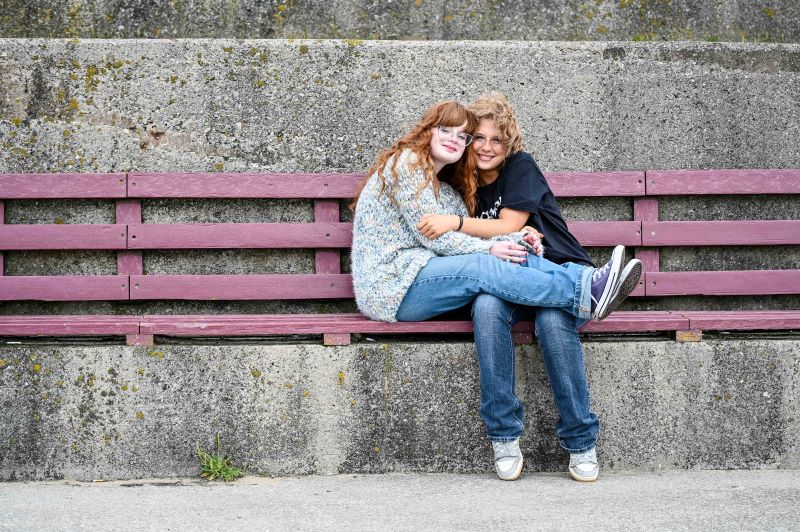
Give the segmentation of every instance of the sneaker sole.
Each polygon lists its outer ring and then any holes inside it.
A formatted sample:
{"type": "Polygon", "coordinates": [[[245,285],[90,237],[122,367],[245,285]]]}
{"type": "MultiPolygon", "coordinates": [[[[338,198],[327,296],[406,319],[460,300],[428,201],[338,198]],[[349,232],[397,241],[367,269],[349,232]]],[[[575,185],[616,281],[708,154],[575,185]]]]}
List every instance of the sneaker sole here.
{"type": "Polygon", "coordinates": [[[614,248],[611,256],[612,266],[607,283],[599,299],[595,308],[595,315],[598,321],[603,319],[608,314],[607,307],[612,298],[619,279],[621,275],[621,271],[623,267],[624,252],[625,252],[624,246],[619,245],[614,248]]]}
{"type": "Polygon", "coordinates": [[[619,306],[638,285],[642,271],[642,262],[638,259],[632,259],[626,266],[621,273],[618,285],[606,307],[602,317],[597,317],[598,321],[602,320],[619,307],[619,306]]]}
{"type": "Polygon", "coordinates": [[[569,468],[569,472],[571,477],[575,480],[581,482],[592,482],[596,481],[599,475],[599,470],[591,477],[587,477],[581,476],[574,472],[572,468],[569,468]]]}
{"type": "Polygon", "coordinates": [[[506,481],[512,481],[516,480],[520,477],[523,467],[524,462],[524,458],[520,458],[519,464],[518,468],[514,472],[513,476],[507,477],[500,476],[500,473],[496,471],[497,474],[500,479],[506,481]]]}

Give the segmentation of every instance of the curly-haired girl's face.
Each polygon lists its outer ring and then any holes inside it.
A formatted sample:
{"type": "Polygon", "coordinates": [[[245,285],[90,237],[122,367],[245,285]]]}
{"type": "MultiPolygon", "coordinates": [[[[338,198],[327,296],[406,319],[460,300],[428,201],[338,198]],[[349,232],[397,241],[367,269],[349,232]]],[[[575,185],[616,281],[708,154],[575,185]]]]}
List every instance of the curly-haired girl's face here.
{"type": "Polygon", "coordinates": [[[479,125],[474,134],[474,139],[471,145],[476,157],[476,163],[479,171],[490,172],[498,169],[503,163],[506,157],[506,149],[504,145],[503,140],[493,120],[489,119],[485,119],[480,121],[479,125]]]}

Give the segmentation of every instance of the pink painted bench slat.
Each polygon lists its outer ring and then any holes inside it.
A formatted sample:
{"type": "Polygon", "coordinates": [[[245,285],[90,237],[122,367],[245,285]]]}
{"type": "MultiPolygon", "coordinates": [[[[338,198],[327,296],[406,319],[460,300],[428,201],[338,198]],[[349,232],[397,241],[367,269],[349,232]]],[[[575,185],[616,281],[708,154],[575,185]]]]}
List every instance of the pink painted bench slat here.
{"type": "Polygon", "coordinates": [[[132,300],[151,300],[164,299],[187,300],[268,300],[354,298],[351,276],[344,274],[319,275],[315,274],[252,274],[248,275],[130,275],[131,289],[130,294],[132,300]]]}
{"type": "Polygon", "coordinates": [[[108,300],[118,301],[129,299],[128,276],[96,275],[80,275],[76,276],[0,276],[0,301],[27,300],[50,301],[85,301],[108,300]]]}
{"type": "Polygon", "coordinates": [[[648,272],[646,278],[646,296],[707,295],[719,296],[728,295],[760,295],[783,294],[800,294],[800,270],[752,270],[748,271],[712,271],[690,272],[648,272]]]}
{"type": "MultiPolygon", "coordinates": [[[[238,336],[272,334],[323,334],[329,332],[375,334],[410,333],[470,333],[473,329],[472,321],[449,321],[401,322],[389,323],[372,321],[360,314],[333,314],[329,315],[303,315],[287,320],[284,315],[192,316],[141,316],[140,333],[177,336],[238,336]]],[[[676,313],[658,312],[618,312],[601,322],[587,324],[582,330],[586,332],[638,332],[646,324],[651,331],[671,330],[688,327],[689,320],[676,313]]],[[[517,332],[533,332],[533,322],[520,322],[513,329],[517,332]]]]}
{"type": "Polygon", "coordinates": [[[608,221],[604,222],[584,221],[568,222],[568,227],[582,245],[588,247],[613,246],[619,244],[630,246],[637,246],[641,245],[641,222],[637,221],[608,221]]]}
{"type": "Polygon", "coordinates": [[[685,311],[681,313],[690,320],[690,329],[713,330],[777,330],[800,329],[800,313],[793,311],[761,311],[756,313],[745,311],[685,311]]]}
{"type": "MultiPolygon", "coordinates": [[[[364,174],[294,174],[248,173],[236,174],[212,173],[130,173],[128,179],[128,197],[144,198],[302,198],[306,199],[325,198],[351,199],[356,186],[363,178],[364,174]]],[[[645,196],[645,172],[605,172],[585,173],[569,172],[547,173],[546,178],[555,194],[564,197],[615,196],[645,196]]]]}
{"type": "Polygon", "coordinates": [[[128,238],[129,249],[185,249],[220,248],[349,248],[352,240],[352,223],[315,223],[263,223],[173,224],[155,224],[129,225],[128,238]]]}
{"type": "Polygon", "coordinates": [[[680,313],[665,311],[617,311],[601,322],[589,321],[579,330],[583,332],[648,332],[681,330],[689,328],[689,320],[680,313]]]}
{"type": "Polygon", "coordinates": [[[363,178],[363,174],[312,174],[244,173],[238,174],[210,173],[130,173],[128,179],[128,196],[140,198],[296,198],[306,199],[323,198],[352,198],[356,186],[363,178]]]}
{"type": "Polygon", "coordinates": [[[771,245],[800,244],[800,220],[781,220],[777,221],[708,221],[642,222],[642,238],[644,246],[681,246],[704,245],[771,245]]]}
{"type": "Polygon", "coordinates": [[[55,316],[0,316],[0,336],[56,336],[63,335],[74,336],[118,335],[139,334],[140,316],[94,316],[90,315],[64,316],[53,315],[55,316]]]}
{"type": "Polygon", "coordinates": [[[554,194],[558,197],[590,197],[613,196],[645,196],[645,172],[634,171],[632,172],[549,172],[544,175],[554,194]]]}
{"type": "Polygon", "coordinates": [[[646,171],[647,195],[660,195],[753,194],[800,194],[800,169],[755,169],[751,170],[684,170],[646,171]]]}
{"type": "Polygon", "coordinates": [[[122,198],[127,197],[126,174],[3,174],[0,178],[0,198],[9,199],[72,199],[95,198],[99,199],[122,198]]]}
{"type": "Polygon", "coordinates": [[[81,225],[19,224],[1,224],[0,229],[0,250],[126,250],[126,234],[127,229],[126,225],[104,224],[81,225]]]}

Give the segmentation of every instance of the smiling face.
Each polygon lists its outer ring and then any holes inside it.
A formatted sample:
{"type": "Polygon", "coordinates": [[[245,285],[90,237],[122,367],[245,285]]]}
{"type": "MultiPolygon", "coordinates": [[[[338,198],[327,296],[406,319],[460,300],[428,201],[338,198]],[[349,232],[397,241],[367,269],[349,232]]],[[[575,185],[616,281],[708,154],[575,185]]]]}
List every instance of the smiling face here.
{"type": "Polygon", "coordinates": [[[489,119],[484,119],[480,121],[477,129],[474,134],[474,139],[472,143],[472,147],[476,160],[479,176],[482,182],[491,182],[499,175],[500,169],[506,157],[506,148],[502,138],[493,120],[489,119]]]}
{"type": "Polygon", "coordinates": [[[450,134],[442,134],[438,126],[431,127],[431,138],[430,142],[431,154],[434,163],[436,174],[445,166],[457,162],[463,154],[465,146],[459,142],[457,136],[465,130],[467,124],[466,122],[460,126],[446,127],[450,134]]]}

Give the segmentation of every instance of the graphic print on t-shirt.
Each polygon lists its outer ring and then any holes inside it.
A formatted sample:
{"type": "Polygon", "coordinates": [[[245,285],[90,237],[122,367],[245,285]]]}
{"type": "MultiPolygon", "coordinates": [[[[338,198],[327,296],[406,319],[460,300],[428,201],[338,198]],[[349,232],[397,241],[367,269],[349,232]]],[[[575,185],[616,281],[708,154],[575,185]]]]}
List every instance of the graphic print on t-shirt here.
{"type": "Polygon", "coordinates": [[[494,204],[493,208],[484,211],[480,213],[479,218],[482,219],[497,219],[499,210],[502,204],[502,196],[498,196],[498,197],[494,204]]]}

